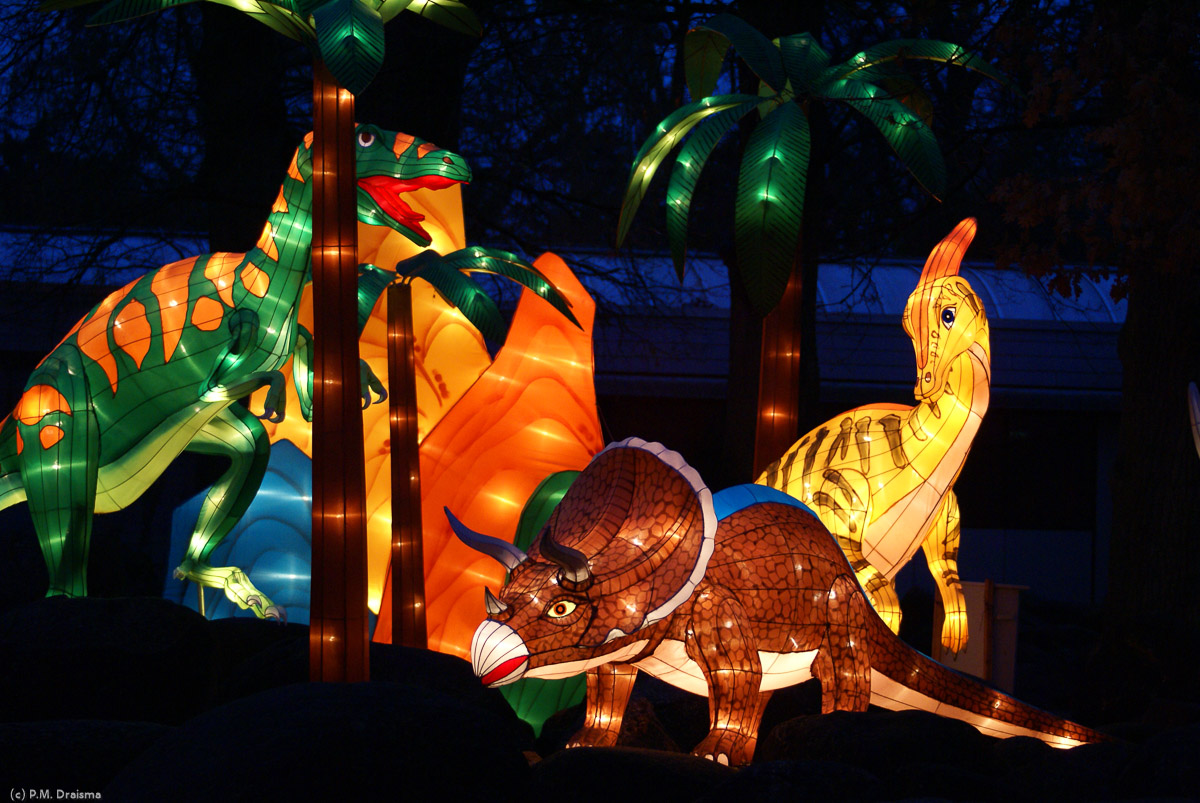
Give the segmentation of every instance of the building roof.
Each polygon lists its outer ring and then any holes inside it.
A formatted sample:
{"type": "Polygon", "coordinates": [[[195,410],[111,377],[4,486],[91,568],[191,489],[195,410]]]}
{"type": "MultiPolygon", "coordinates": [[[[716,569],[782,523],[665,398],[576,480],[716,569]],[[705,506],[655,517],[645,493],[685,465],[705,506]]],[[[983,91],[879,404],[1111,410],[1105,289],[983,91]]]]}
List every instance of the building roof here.
{"type": "MultiPolygon", "coordinates": [[[[1000,401],[1020,406],[1113,408],[1119,397],[1121,374],[1115,338],[1125,316],[1126,304],[1111,299],[1112,281],[1080,276],[1080,294],[1067,299],[1050,290],[1043,281],[1020,272],[970,262],[960,271],[984,301],[991,328],[994,394],[1000,401]]],[[[658,302],[656,313],[649,314],[627,287],[602,280],[593,292],[612,303],[610,315],[601,320],[597,344],[598,385],[602,391],[630,393],[641,387],[647,395],[724,396],[728,365],[729,287],[723,262],[712,257],[690,260],[683,284],[677,282],[668,258],[641,254],[625,258],[624,270],[636,270],[658,302]]],[[[899,323],[908,297],[920,277],[922,261],[885,260],[869,264],[821,264],[817,284],[817,337],[823,398],[845,400],[908,392],[914,382],[914,348],[899,323]]],[[[622,267],[615,257],[609,257],[609,269],[622,267]]],[[[594,263],[595,255],[579,257],[594,263]]]]}

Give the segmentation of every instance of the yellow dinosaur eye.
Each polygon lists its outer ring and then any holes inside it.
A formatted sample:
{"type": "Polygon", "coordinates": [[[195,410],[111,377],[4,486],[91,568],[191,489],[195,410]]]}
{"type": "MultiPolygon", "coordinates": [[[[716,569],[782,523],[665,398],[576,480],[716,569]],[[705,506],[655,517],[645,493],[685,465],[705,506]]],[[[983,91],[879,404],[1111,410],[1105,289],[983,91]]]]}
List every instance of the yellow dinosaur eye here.
{"type": "Polygon", "coordinates": [[[577,606],[573,601],[565,600],[559,600],[553,603],[547,608],[546,613],[550,618],[562,618],[574,611],[577,606]]]}

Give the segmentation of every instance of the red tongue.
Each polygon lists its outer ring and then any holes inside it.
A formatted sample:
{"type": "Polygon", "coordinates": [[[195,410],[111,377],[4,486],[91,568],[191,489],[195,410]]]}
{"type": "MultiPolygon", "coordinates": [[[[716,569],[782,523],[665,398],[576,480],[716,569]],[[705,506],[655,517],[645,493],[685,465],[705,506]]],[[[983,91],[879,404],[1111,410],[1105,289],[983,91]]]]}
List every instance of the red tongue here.
{"type": "Polygon", "coordinates": [[[482,677],[481,681],[485,686],[493,683],[505,677],[528,659],[528,655],[523,655],[505,661],[482,677]]]}

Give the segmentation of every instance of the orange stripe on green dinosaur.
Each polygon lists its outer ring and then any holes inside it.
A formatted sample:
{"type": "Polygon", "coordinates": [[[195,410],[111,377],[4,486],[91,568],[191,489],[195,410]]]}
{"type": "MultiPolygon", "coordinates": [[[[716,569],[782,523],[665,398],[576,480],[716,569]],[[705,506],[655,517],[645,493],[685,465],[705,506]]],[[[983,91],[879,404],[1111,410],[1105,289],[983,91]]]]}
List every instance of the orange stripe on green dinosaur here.
{"type": "Polygon", "coordinates": [[[22,423],[32,426],[38,423],[44,417],[55,412],[61,412],[71,415],[71,408],[65,397],[53,386],[45,384],[39,384],[31,387],[26,390],[18,402],[13,412],[13,417],[22,423]]]}
{"type": "Polygon", "coordinates": [[[138,301],[133,298],[114,319],[114,341],[134,362],[139,369],[149,351],[152,334],[152,329],[146,315],[146,308],[138,301]]]}
{"type": "MultiPolygon", "coordinates": [[[[234,306],[234,278],[235,272],[245,259],[246,255],[233,253],[214,253],[210,257],[204,271],[204,276],[212,282],[223,303],[230,307],[234,306]]],[[[278,258],[277,253],[271,260],[275,262],[278,258]]]]}
{"type": "Polygon", "coordinates": [[[118,374],[116,360],[108,341],[108,336],[112,312],[131,290],[136,282],[124,287],[108,296],[79,327],[76,337],[80,350],[88,357],[102,368],[109,381],[113,395],[117,392],[118,374]]]}
{"type": "MultiPolygon", "coordinates": [[[[230,599],[260,616],[284,616],[237,567],[211,567],[209,557],[258,491],[270,450],[262,422],[235,401],[266,385],[274,420],[282,416],[284,377],[280,371],[298,345],[297,315],[302,291],[311,278],[311,134],[292,159],[257,246],[245,254],[218,253],[181,260],[153,271],[110,295],[77,325],[35,369],[12,416],[0,422],[0,509],[26,499],[50,574],[49,595],[86,596],[86,567],[92,515],[131,505],[183,450],[229,457],[230,468],[209,491],[177,574],[200,585],[222,588],[230,599]]],[[[413,138],[401,153],[392,151],[398,135],[363,124],[357,130],[358,220],[402,232],[421,248],[430,241],[401,195],[422,188],[437,189],[469,181],[471,172],[460,157],[413,138]]],[[[374,282],[359,290],[373,303],[380,289],[374,282]]]]}
{"type": "Polygon", "coordinates": [[[165,266],[155,273],[151,282],[151,291],[155,297],[159,311],[161,325],[160,329],[163,345],[163,362],[169,361],[174,353],[187,321],[187,310],[189,298],[189,278],[198,257],[191,257],[165,266]]]}

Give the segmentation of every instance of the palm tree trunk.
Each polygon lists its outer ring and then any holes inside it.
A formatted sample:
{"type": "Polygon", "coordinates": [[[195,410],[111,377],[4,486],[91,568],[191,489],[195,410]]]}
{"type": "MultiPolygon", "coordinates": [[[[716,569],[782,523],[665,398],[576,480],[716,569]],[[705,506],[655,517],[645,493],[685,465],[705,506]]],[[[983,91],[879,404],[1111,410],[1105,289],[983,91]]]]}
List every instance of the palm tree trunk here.
{"type": "Polygon", "coordinates": [[[314,103],[312,251],[314,318],[313,523],[310,640],[310,677],[313,681],[358,682],[369,678],[367,611],[366,511],[357,322],[357,225],[353,95],[338,85],[321,62],[314,63],[314,103]]]}
{"type": "MultiPolygon", "coordinates": [[[[804,289],[800,257],[798,252],[783,296],[777,306],[763,319],[753,471],[753,477],[758,477],[769,463],[778,459],[798,438],[801,390],[802,300],[804,289]]],[[[811,343],[805,342],[805,346],[811,349],[811,343]]]]}
{"type": "Polygon", "coordinates": [[[812,138],[810,148],[811,167],[806,180],[804,213],[789,279],[780,302],[763,320],[752,479],[757,478],[771,462],[782,456],[801,434],[819,420],[819,367],[816,349],[816,294],[822,229],[825,225],[824,163],[827,151],[829,121],[824,109],[818,106],[807,110],[812,138]]]}
{"type": "Polygon", "coordinates": [[[416,398],[414,337],[411,286],[406,283],[390,285],[388,295],[388,378],[390,389],[391,485],[392,532],[391,559],[391,608],[392,644],[427,648],[424,590],[424,570],[417,403],[416,398]]]}

